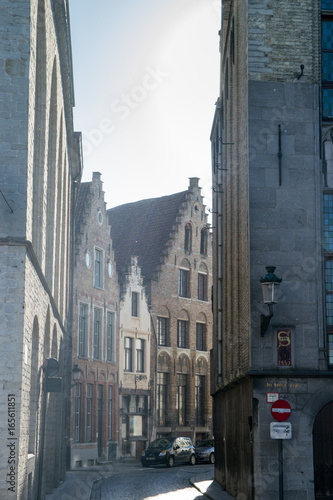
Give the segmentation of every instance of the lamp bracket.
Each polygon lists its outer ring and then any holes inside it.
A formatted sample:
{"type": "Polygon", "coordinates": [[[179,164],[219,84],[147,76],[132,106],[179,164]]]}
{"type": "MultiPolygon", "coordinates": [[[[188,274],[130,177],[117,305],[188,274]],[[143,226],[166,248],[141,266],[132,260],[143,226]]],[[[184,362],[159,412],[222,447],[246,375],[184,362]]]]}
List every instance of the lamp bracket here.
{"type": "Polygon", "coordinates": [[[269,314],[267,315],[261,314],[261,336],[263,337],[265,334],[267,330],[270,323],[271,319],[273,316],[273,304],[268,304],[269,310],[269,314]]]}

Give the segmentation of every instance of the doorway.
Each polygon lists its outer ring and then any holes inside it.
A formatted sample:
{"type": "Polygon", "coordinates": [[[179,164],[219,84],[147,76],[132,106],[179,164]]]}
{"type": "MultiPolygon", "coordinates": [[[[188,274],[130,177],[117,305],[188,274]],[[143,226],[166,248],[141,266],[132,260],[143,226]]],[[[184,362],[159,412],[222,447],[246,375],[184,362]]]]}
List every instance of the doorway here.
{"type": "Polygon", "coordinates": [[[333,401],[332,401],[322,408],[316,417],[313,428],[314,469],[315,489],[315,500],[333,500],[333,401]]]}

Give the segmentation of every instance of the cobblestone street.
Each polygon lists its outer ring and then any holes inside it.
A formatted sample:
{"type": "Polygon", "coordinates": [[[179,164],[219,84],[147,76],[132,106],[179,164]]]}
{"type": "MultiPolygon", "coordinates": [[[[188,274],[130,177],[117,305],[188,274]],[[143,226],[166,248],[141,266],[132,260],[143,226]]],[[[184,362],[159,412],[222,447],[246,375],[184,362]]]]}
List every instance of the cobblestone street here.
{"type": "Polygon", "coordinates": [[[96,483],[93,490],[92,500],[149,500],[153,499],[164,500],[170,499],[193,500],[197,500],[205,498],[190,482],[196,475],[211,471],[212,477],[214,473],[212,465],[198,465],[191,467],[186,465],[182,466],[177,466],[171,469],[161,466],[150,468],[142,468],[140,464],[136,463],[134,464],[119,464],[113,472],[112,477],[104,479],[96,483]]]}

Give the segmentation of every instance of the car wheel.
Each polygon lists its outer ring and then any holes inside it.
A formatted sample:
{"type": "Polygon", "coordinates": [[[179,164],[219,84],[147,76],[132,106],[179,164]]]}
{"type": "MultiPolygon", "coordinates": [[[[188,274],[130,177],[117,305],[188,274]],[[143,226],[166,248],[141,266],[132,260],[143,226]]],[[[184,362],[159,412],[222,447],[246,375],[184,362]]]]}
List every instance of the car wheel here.
{"type": "Polygon", "coordinates": [[[215,462],[215,454],[213,453],[211,453],[209,458],[209,462],[212,464],[216,463],[215,462]]]}
{"type": "Polygon", "coordinates": [[[148,462],[141,461],[142,468],[143,467],[148,467],[150,466],[146,463],[148,462]]]}
{"type": "Polygon", "coordinates": [[[190,460],[190,465],[193,465],[191,466],[195,465],[196,461],[196,459],[195,455],[191,455],[190,460]]]}
{"type": "Polygon", "coordinates": [[[167,461],[167,467],[172,468],[174,465],[174,457],[172,456],[170,456],[167,461]]]}

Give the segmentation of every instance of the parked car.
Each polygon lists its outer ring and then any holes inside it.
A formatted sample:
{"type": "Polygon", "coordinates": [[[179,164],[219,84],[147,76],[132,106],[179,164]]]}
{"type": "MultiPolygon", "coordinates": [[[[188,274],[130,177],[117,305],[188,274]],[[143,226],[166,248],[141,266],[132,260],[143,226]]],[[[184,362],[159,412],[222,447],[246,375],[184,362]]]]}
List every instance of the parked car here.
{"type": "Polygon", "coordinates": [[[212,464],[216,463],[215,462],[215,457],[214,440],[212,439],[207,439],[199,442],[197,444],[195,448],[196,461],[208,461],[212,464]]]}
{"type": "Polygon", "coordinates": [[[186,437],[162,437],[152,442],[146,450],[142,452],[141,459],[141,463],[143,467],[147,467],[151,465],[158,465],[163,464],[168,467],[172,467],[176,464],[181,463],[188,463],[195,466],[196,460],[194,447],[190,438],[186,437]]]}

